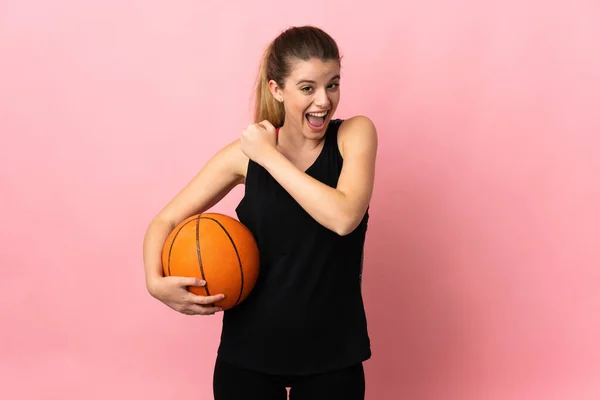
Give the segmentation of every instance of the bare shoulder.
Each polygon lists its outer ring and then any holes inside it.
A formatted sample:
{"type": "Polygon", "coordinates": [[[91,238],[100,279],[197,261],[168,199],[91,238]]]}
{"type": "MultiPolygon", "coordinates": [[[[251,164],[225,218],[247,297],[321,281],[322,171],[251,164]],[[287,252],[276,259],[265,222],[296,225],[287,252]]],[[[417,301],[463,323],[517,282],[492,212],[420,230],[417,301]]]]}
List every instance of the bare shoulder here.
{"type": "Polygon", "coordinates": [[[350,152],[352,153],[365,151],[372,154],[376,153],[378,143],[377,130],[372,120],[366,116],[362,115],[357,115],[343,121],[338,130],[338,142],[341,153],[343,157],[350,152]]]}

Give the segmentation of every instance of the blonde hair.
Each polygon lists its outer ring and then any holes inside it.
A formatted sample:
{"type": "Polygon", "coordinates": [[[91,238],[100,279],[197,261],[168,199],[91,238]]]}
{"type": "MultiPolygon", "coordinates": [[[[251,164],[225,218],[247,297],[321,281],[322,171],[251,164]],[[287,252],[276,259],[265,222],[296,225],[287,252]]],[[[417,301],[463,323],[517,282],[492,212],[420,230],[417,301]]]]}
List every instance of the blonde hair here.
{"type": "Polygon", "coordinates": [[[298,60],[307,61],[312,58],[317,58],[323,61],[335,60],[341,62],[338,46],[333,38],[321,29],[313,26],[302,26],[300,27],[291,27],[284,31],[271,42],[265,50],[260,65],[255,92],[254,122],[267,120],[276,127],[282,126],[285,119],[285,113],[283,104],[274,98],[269,88],[269,80],[274,80],[281,89],[292,69],[294,62],[298,60]]]}

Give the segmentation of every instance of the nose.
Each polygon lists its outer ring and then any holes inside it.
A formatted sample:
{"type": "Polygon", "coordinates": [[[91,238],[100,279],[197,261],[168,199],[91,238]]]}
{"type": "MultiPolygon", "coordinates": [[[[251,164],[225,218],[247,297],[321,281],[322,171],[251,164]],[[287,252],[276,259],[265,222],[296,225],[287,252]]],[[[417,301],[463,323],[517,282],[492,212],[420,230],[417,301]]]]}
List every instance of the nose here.
{"type": "Polygon", "coordinates": [[[316,92],[314,101],[315,105],[319,107],[320,108],[329,108],[331,102],[329,98],[328,94],[325,88],[316,92]]]}

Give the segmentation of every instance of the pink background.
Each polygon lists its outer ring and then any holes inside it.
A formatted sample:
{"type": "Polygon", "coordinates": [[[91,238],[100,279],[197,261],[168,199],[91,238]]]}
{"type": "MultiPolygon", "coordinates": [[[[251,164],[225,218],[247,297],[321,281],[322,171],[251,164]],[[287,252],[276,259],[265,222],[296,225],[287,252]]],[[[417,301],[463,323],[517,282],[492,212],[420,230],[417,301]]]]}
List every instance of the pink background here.
{"type": "MultiPolygon", "coordinates": [[[[222,317],[188,317],[172,311],[146,294],[142,269],[142,240],[148,221],[194,175],[214,152],[237,137],[250,118],[251,91],[263,46],[288,25],[317,24],[335,36],[343,53],[342,99],[337,117],[366,114],[376,122],[380,137],[377,178],[366,250],[364,289],[374,356],[366,365],[368,399],[391,400],[600,399],[600,117],[600,3],[593,1],[403,1],[373,0],[349,6],[347,1],[173,1],[3,1],[0,5],[1,256],[0,399],[210,399],[214,359],[222,317]]],[[[241,186],[212,210],[231,214],[242,193],[241,186]]]]}

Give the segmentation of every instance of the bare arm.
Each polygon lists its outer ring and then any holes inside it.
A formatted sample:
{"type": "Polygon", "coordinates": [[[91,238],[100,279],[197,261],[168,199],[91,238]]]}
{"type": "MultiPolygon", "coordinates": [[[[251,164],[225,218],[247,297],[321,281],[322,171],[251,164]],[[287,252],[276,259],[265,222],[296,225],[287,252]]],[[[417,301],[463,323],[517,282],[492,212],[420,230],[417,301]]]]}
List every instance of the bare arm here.
{"type": "Polygon", "coordinates": [[[189,216],[203,212],[216,204],[236,186],[244,182],[248,158],[241,152],[239,140],[237,140],[216,153],[199,172],[153,219],[149,225],[145,234],[143,244],[143,259],[147,289],[153,294],[153,285],[157,279],[163,277],[161,255],[163,245],[170,232],[182,221],[189,216]]]}
{"type": "Polygon", "coordinates": [[[349,234],[357,227],[364,215],[371,199],[374,183],[375,161],[377,150],[377,134],[374,125],[367,117],[357,116],[343,122],[339,129],[339,139],[344,162],[337,187],[333,188],[318,181],[297,168],[278,151],[271,151],[268,157],[264,157],[263,166],[302,207],[318,222],[329,229],[341,235],[349,234]]]}

